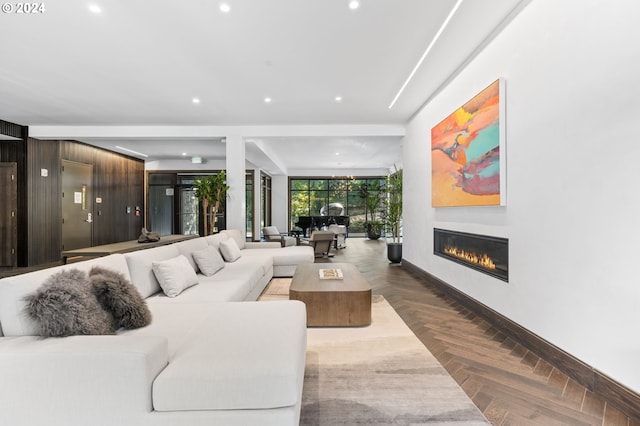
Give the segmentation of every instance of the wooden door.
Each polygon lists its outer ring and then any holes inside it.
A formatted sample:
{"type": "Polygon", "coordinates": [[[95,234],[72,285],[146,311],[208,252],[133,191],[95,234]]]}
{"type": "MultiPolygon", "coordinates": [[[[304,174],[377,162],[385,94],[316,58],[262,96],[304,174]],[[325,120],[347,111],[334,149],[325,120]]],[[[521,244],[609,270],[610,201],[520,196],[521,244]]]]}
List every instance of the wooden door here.
{"type": "Polygon", "coordinates": [[[62,159],[62,240],[63,250],[69,250],[90,247],[92,246],[93,200],[92,190],[93,184],[93,166],[89,164],[78,163],[62,159]]]}
{"type": "Polygon", "coordinates": [[[17,174],[17,163],[0,163],[0,194],[0,267],[13,267],[17,266],[17,174]]]}

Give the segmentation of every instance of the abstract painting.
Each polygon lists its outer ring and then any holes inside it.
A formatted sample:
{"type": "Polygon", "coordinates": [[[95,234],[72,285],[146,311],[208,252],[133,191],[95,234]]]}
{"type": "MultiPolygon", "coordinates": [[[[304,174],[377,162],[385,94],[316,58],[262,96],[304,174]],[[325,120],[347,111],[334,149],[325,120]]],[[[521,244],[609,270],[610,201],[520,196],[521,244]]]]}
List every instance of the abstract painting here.
{"type": "Polygon", "coordinates": [[[505,205],[506,197],[505,185],[504,136],[504,80],[498,79],[431,129],[432,188],[432,207],[469,206],[486,206],[505,205]]]}

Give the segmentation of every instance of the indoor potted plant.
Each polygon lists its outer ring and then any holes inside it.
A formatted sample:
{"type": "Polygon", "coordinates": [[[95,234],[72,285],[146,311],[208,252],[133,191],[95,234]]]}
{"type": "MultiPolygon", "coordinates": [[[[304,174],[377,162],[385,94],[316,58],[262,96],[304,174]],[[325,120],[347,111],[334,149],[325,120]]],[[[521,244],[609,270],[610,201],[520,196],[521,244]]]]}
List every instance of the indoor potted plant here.
{"type": "Polygon", "coordinates": [[[374,182],[365,183],[360,186],[359,194],[366,206],[365,217],[365,226],[366,234],[369,239],[376,240],[380,238],[382,231],[383,223],[375,218],[375,212],[379,208],[381,201],[381,188],[379,182],[374,181],[374,182]],[[368,219],[370,214],[371,220],[368,219]]]}
{"type": "Polygon", "coordinates": [[[214,233],[216,225],[217,214],[220,208],[220,204],[226,197],[229,187],[226,183],[226,172],[223,170],[214,175],[209,175],[195,180],[194,183],[195,194],[202,204],[204,220],[203,223],[204,235],[210,235],[214,233]]]}
{"type": "Polygon", "coordinates": [[[393,263],[400,263],[402,259],[401,224],[403,207],[403,168],[398,169],[394,164],[395,172],[388,175],[386,185],[385,212],[385,223],[387,231],[391,234],[391,240],[387,242],[387,255],[389,260],[393,263]]]}

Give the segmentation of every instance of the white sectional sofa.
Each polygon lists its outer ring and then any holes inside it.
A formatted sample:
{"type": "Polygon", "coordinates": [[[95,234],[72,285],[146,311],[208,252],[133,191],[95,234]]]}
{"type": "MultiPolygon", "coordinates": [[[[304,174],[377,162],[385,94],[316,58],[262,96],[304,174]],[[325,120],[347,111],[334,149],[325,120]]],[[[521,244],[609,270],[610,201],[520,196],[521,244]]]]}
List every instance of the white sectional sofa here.
{"type": "Polygon", "coordinates": [[[265,243],[245,243],[239,231],[224,231],[220,234],[124,254],[117,254],[0,279],[0,377],[1,425],[269,425],[297,425],[299,420],[306,351],[306,313],[304,304],[294,301],[255,302],[273,275],[291,276],[297,264],[314,261],[313,249],[309,247],[282,247],[265,243]],[[87,272],[95,265],[119,272],[132,283],[144,298],[153,318],[151,324],[143,328],[120,330],[114,335],[88,335],[41,338],[34,320],[24,313],[25,296],[34,293],[47,278],[61,271],[76,269],[87,272]],[[191,254],[209,246],[216,248],[231,237],[235,240],[242,256],[234,262],[227,262],[221,270],[209,277],[197,273],[198,283],[174,297],[165,296],[152,269],[151,263],[183,256],[198,270],[191,254]]]}

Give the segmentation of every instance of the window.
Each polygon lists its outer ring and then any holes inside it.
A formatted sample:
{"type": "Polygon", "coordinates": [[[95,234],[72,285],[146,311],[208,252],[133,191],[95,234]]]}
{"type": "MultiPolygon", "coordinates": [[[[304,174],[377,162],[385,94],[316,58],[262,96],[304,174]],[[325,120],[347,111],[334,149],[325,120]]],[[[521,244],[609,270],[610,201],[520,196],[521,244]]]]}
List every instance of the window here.
{"type": "MultiPolygon", "coordinates": [[[[188,235],[204,235],[203,210],[196,196],[193,186],[195,180],[206,174],[193,175],[189,174],[178,174],[178,183],[175,190],[179,204],[176,217],[177,221],[176,226],[178,233],[188,235]]],[[[226,200],[221,202],[216,217],[214,233],[226,229],[226,200]]]]}
{"type": "Polygon", "coordinates": [[[349,234],[365,232],[365,220],[369,219],[380,220],[382,216],[382,203],[372,211],[368,210],[361,190],[365,184],[370,188],[377,188],[381,196],[386,181],[386,177],[306,178],[293,177],[289,178],[289,196],[290,206],[289,210],[290,228],[293,229],[300,216],[323,216],[344,215],[350,217],[349,234]]]}
{"type": "MultiPolygon", "coordinates": [[[[162,235],[174,234],[197,235],[203,235],[202,211],[193,189],[194,180],[207,174],[214,174],[218,172],[195,174],[175,172],[148,172],[148,228],[162,235]]],[[[226,229],[226,202],[222,202],[217,215],[216,232],[226,229]]],[[[247,216],[249,221],[250,216],[248,212],[247,216]]],[[[247,204],[248,210],[251,205],[247,204]]]]}
{"type": "Polygon", "coordinates": [[[272,181],[271,176],[261,172],[261,219],[260,228],[272,225],[272,181]]]}
{"type": "Polygon", "coordinates": [[[246,237],[250,242],[253,237],[253,229],[254,205],[253,201],[254,187],[254,171],[252,170],[247,171],[245,176],[246,186],[246,237]]]}
{"type": "Polygon", "coordinates": [[[174,234],[173,224],[174,198],[174,190],[176,183],[176,173],[148,173],[148,203],[147,216],[148,214],[147,226],[149,230],[164,235],[174,234]]]}

